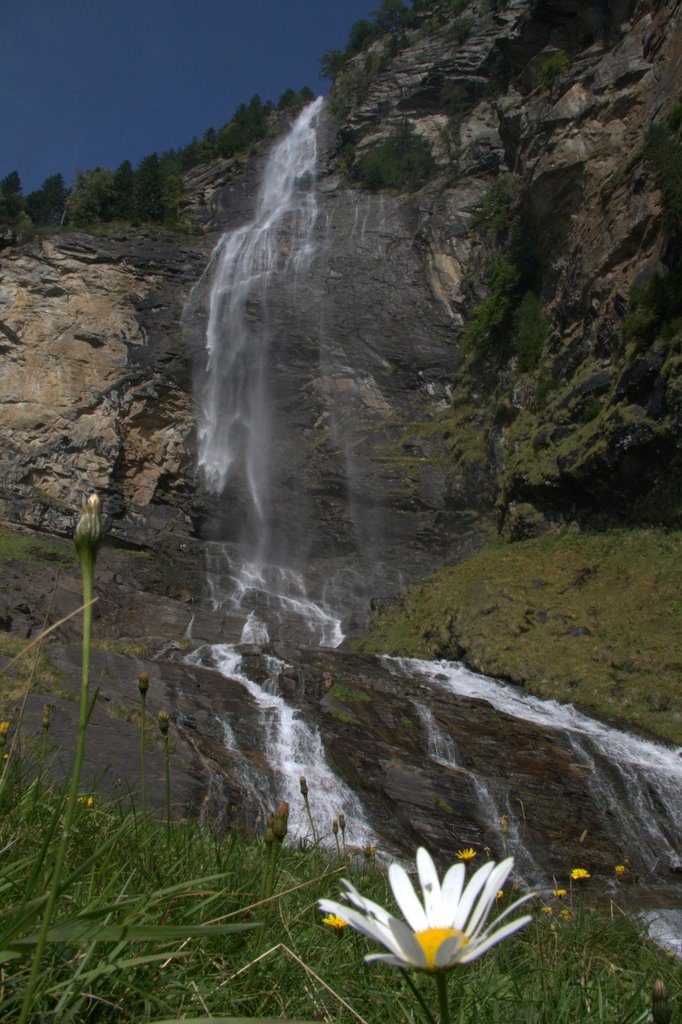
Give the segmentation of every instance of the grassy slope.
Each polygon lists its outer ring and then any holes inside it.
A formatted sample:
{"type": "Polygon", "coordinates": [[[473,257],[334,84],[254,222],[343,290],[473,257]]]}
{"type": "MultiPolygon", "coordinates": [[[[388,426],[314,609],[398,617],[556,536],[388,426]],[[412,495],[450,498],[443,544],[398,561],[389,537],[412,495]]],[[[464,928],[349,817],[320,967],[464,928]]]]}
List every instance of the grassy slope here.
{"type": "Polygon", "coordinates": [[[463,657],[474,669],[521,683],[538,695],[569,701],[642,732],[649,732],[675,743],[682,743],[682,651],[680,647],[680,619],[682,611],[682,538],[681,532],[645,529],[594,534],[549,535],[512,545],[490,547],[465,562],[443,570],[412,590],[395,606],[377,615],[369,636],[361,643],[365,650],[423,657],[463,657]]]}

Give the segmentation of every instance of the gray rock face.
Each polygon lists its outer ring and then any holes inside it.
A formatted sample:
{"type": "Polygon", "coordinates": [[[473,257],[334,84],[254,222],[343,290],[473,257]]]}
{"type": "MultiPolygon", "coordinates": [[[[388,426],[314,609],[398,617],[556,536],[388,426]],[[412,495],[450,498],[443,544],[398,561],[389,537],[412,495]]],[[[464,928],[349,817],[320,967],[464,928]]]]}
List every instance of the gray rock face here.
{"type": "Polygon", "coordinates": [[[0,449],[0,495],[4,518],[62,532],[70,531],[74,512],[87,492],[95,488],[103,495],[107,514],[117,523],[119,535],[138,542],[151,542],[159,529],[173,519],[181,531],[188,531],[189,515],[179,508],[193,472],[189,439],[192,423],[188,360],[180,345],[178,329],[184,291],[197,276],[205,259],[200,250],[154,241],[133,232],[119,239],[96,238],[78,233],[63,234],[5,254],[0,295],[0,310],[6,325],[0,358],[3,364],[3,434],[0,449]]]}
{"type": "MultiPolygon", "coordinates": [[[[665,265],[676,245],[649,167],[637,155],[650,122],[668,112],[682,91],[678,0],[644,4],[513,0],[494,13],[473,2],[470,36],[459,43],[449,23],[408,33],[408,46],[381,70],[366,73],[367,54],[354,58],[335,92],[344,117],[321,124],[315,254],[305,278],[274,280],[266,306],[248,314],[273,326],[269,368],[273,476],[269,527],[305,572],[314,594],[332,587],[350,632],[361,628],[371,599],[383,599],[439,563],[465,557],[501,529],[509,541],[530,536],[552,523],[633,508],[633,497],[681,471],[671,403],[680,397],[677,364],[667,349],[626,355],[621,334],[629,287],[665,265]],[[540,373],[520,372],[515,357],[477,370],[462,329],[474,305],[490,293],[486,268],[509,237],[475,225],[483,197],[499,171],[508,174],[513,207],[542,267],[540,292],[550,328],[540,373]],[[348,181],[342,168],[342,146],[351,140],[360,155],[406,119],[432,144],[440,173],[415,195],[370,194],[348,181]],[[559,49],[568,61],[546,85],[537,76],[559,49]]],[[[118,545],[102,563],[97,625],[102,642],[126,644],[128,657],[102,650],[95,665],[102,681],[127,672],[133,692],[112,686],[109,703],[134,706],[134,676],[144,666],[173,715],[180,746],[178,804],[196,806],[208,792],[210,815],[221,824],[255,824],[265,809],[243,780],[247,767],[265,781],[270,773],[255,739],[261,724],[252,698],[207,667],[180,665],[183,642],[237,642],[244,619],[207,602],[205,542],[238,537],[248,513],[239,480],[218,500],[203,491],[195,472],[192,366],[201,359],[206,325],[206,265],[219,235],[251,220],[266,151],[193,170],[186,180],[196,240],[149,239],[137,229],[109,239],[73,232],[4,250],[0,282],[0,361],[3,413],[0,429],[0,513],[13,524],[66,535],[84,493],[96,488],[103,496],[110,536],[118,545]],[[239,721],[239,750],[227,747],[217,714],[239,721]],[[132,643],[143,643],[147,652],[132,659],[132,643]]],[[[363,797],[388,846],[402,851],[421,841],[450,856],[455,845],[501,850],[500,834],[482,814],[474,774],[525,809],[527,834],[548,871],[563,869],[579,848],[606,870],[620,850],[590,798],[583,773],[561,736],[512,724],[481,701],[457,701],[368,657],[298,649],[299,637],[290,622],[276,638],[284,665],[277,689],[319,728],[332,765],[363,797]],[[461,767],[444,767],[431,759],[417,708],[422,702],[463,751],[461,767]],[[339,699],[336,684],[363,695],[357,701],[339,699]]],[[[47,570],[32,578],[19,559],[6,565],[6,628],[21,637],[38,630],[46,608],[47,570]]],[[[72,685],[78,629],[69,621],[55,640],[54,660],[72,685]]],[[[78,583],[65,573],[55,591],[54,614],[67,614],[79,605],[78,583]]],[[[103,753],[116,754],[113,727],[98,719],[103,753]]],[[[268,651],[252,650],[249,671],[260,677],[268,651]]],[[[119,743],[132,747],[135,733],[128,721],[119,743]]],[[[387,40],[368,56],[381,59],[387,40]]]]}

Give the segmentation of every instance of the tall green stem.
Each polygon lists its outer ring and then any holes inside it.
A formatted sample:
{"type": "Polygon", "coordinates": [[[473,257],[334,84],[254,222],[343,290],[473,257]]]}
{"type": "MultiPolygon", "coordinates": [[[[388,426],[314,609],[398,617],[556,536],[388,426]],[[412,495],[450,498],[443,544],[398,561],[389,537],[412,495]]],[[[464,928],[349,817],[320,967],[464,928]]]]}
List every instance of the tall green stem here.
{"type": "Polygon", "coordinates": [[[148,674],[143,672],[139,674],[138,683],[141,699],[140,745],[140,775],[142,810],[143,826],[146,835],[147,811],[147,802],[145,772],[146,710],[146,698],[149,685],[148,674]]]}
{"type": "Polygon", "coordinates": [[[435,973],[438,996],[440,1019],[440,1024],[449,1024],[450,1019],[449,1012],[449,1007],[447,993],[447,974],[443,971],[439,971],[435,973]]]}
{"type": "Polygon", "coordinates": [[[89,682],[92,628],[92,607],[94,599],[94,568],[97,548],[101,539],[100,506],[98,495],[90,495],[76,530],[75,541],[81,565],[83,584],[83,620],[82,669],[78,733],[62,832],[57,850],[50,886],[34,954],[31,971],[20,1014],[17,1024],[25,1024],[31,1011],[48,934],[57,899],[76,807],[85,748],[85,742],[89,711],[89,682]]]}

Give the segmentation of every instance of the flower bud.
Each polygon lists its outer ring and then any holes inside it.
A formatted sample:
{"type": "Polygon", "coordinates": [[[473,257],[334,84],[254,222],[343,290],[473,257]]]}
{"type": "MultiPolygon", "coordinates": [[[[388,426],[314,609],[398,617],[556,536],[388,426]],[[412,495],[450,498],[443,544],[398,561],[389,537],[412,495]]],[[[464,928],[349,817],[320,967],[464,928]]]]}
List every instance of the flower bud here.
{"type": "Polygon", "coordinates": [[[339,824],[337,819],[333,819],[332,822],[332,830],[335,837],[338,833],[339,829],[339,824]]]}
{"type": "Polygon", "coordinates": [[[665,984],[662,980],[658,980],[653,984],[652,995],[652,1016],[655,1024],[668,1024],[671,1020],[671,1011],[668,1002],[665,984]]]}
{"type": "Polygon", "coordinates": [[[49,729],[51,720],[51,713],[53,708],[52,704],[48,702],[43,705],[43,709],[42,728],[46,731],[49,729]]]}
{"type": "Polygon", "coordinates": [[[342,833],[345,833],[345,829],[346,825],[345,816],[343,812],[339,812],[338,819],[339,826],[342,833]]]}
{"type": "Polygon", "coordinates": [[[281,843],[287,834],[288,828],[289,804],[286,802],[281,802],[278,807],[273,824],[273,832],[276,839],[281,843]]]}
{"type": "Polygon", "coordinates": [[[76,528],[74,538],[76,548],[80,557],[89,554],[93,561],[102,537],[101,518],[101,506],[99,496],[94,493],[89,496],[84,504],[84,509],[76,528]]]}
{"type": "Polygon", "coordinates": [[[167,736],[169,729],[169,716],[167,712],[163,710],[158,712],[158,722],[160,731],[163,736],[167,736]]]}
{"type": "Polygon", "coordinates": [[[308,795],[308,789],[307,782],[305,776],[301,775],[300,778],[300,790],[303,797],[306,798],[308,795]]]}
{"type": "Polygon", "coordinates": [[[148,673],[144,672],[140,672],[138,678],[138,684],[139,690],[142,696],[145,696],[148,691],[149,687],[149,678],[148,673]]]}

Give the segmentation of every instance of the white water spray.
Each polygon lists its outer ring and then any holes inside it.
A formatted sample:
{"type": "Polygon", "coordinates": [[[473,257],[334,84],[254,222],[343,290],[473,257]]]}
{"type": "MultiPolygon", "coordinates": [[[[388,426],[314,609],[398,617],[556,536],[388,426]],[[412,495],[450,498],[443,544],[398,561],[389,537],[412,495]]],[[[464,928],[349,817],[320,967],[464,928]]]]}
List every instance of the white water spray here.
{"type": "Polygon", "coordinates": [[[512,810],[509,794],[496,794],[489,783],[476,773],[464,768],[454,740],[437,721],[429,707],[417,702],[415,707],[425,735],[428,756],[442,765],[456,769],[469,779],[478,805],[481,820],[497,837],[499,849],[514,855],[517,870],[529,878],[538,879],[542,877],[542,871],[524,840],[518,817],[512,810]],[[507,826],[502,826],[503,818],[507,819],[507,826]]]}

